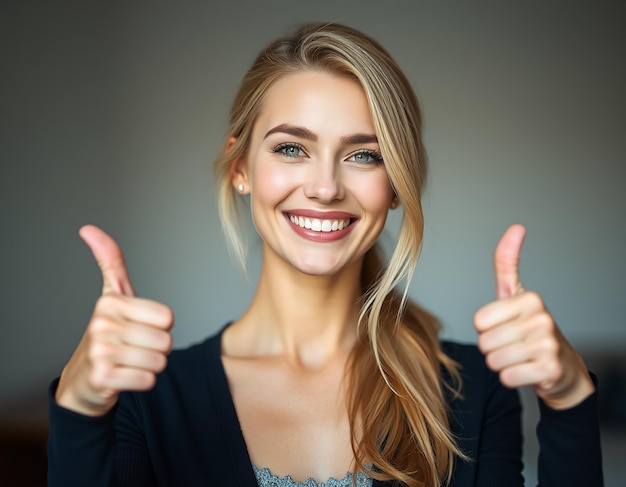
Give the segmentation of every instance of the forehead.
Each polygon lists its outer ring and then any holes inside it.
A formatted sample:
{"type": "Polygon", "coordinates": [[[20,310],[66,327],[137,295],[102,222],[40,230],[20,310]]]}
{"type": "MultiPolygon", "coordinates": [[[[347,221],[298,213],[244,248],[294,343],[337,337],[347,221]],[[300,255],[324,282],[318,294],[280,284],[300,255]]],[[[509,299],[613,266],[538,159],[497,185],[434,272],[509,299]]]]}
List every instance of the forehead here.
{"type": "Polygon", "coordinates": [[[255,128],[259,130],[267,129],[279,124],[286,123],[305,127],[321,135],[356,133],[375,133],[369,106],[364,91],[358,81],[350,77],[319,71],[307,71],[293,73],[283,76],[272,85],[266,94],[255,128]]]}

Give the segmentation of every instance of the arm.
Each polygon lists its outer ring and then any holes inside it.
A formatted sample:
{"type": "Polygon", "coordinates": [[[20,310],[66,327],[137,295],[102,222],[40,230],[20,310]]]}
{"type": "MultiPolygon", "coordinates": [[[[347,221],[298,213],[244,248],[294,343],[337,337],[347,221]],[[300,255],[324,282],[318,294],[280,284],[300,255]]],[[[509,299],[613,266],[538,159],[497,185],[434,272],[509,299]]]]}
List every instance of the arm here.
{"type": "Polygon", "coordinates": [[[539,399],[540,419],[537,429],[537,434],[540,448],[538,464],[538,483],[542,487],[566,485],[571,486],[595,486],[599,487],[604,485],[602,467],[600,432],[598,420],[598,410],[597,393],[594,393],[572,408],[561,410],[553,409],[539,399]]]}
{"type": "Polygon", "coordinates": [[[59,380],[54,380],[49,389],[49,424],[50,428],[48,442],[48,487],[69,487],[89,485],[96,487],[114,487],[113,477],[115,441],[114,420],[113,410],[102,416],[87,416],[64,408],[58,405],[54,397],[59,380]]]}
{"type": "Polygon", "coordinates": [[[49,418],[50,428],[48,442],[48,487],[148,487],[157,486],[144,436],[139,427],[136,416],[130,409],[127,401],[115,407],[106,414],[99,416],[89,416],[64,408],[57,403],[54,396],[58,382],[58,378],[49,387],[49,418]]]}
{"type": "Polygon", "coordinates": [[[494,259],[497,299],[478,310],[473,320],[479,335],[478,346],[485,355],[488,367],[497,373],[503,385],[510,388],[532,386],[540,401],[541,418],[538,431],[541,452],[539,460],[539,482],[542,487],[555,487],[563,485],[570,487],[601,486],[603,482],[596,408],[596,387],[589,374],[582,358],[565,338],[539,295],[525,290],[519,279],[519,260],[525,229],[520,225],[513,225],[504,235],[496,248],[494,259]]]}
{"type": "Polygon", "coordinates": [[[147,481],[146,472],[150,472],[143,436],[137,427],[138,418],[129,413],[129,407],[121,408],[117,400],[123,391],[151,390],[156,381],[156,374],[164,370],[171,347],[170,329],[173,322],[171,310],[162,304],[135,296],[121,251],[114,240],[96,227],[87,226],[81,229],[81,236],[90,247],[101,269],[103,277],[103,294],[98,300],[85,333],[58,380],[52,383],[49,393],[50,415],[50,436],[48,446],[49,486],[135,486],[154,485],[147,481]]]}
{"type": "Polygon", "coordinates": [[[451,487],[522,487],[522,447],[521,406],[518,390],[504,387],[500,382],[497,374],[486,367],[484,357],[475,346],[455,344],[446,342],[444,351],[462,366],[461,372],[463,384],[462,397],[453,398],[450,392],[449,398],[451,410],[450,418],[452,431],[457,438],[460,449],[470,458],[466,461],[457,458],[451,487]]]}
{"type": "Polygon", "coordinates": [[[509,389],[502,386],[495,374],[489,372],[488,379],[488,394],[484,409],[476,462],[476,480],[472,485],[479,487],[491,486],[496,487],[521,487],[525,484],[522,475],[522,439],[521,414],[522,408],[517,390],[509,389]]]}

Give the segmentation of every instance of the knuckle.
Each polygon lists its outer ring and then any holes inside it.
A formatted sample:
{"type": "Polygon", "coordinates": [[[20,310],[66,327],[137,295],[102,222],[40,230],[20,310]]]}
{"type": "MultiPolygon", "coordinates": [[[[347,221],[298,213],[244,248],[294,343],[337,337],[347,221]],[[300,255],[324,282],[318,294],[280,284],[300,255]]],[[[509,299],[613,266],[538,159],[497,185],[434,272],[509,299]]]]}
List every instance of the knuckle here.
{"type": "Polygon", "coordinates": [[[169,352],[172,348],[173,344],[173,338],[171,334],[166,332],[167,333],[163,333],[162,343],[163,349],[165,352],[169,352]]]}
{"type": "Polygon", "coordinates": [[[559,356],[559,345],[556,340],[554,340],[551,336],[545,338],[541,340],[540,345],[541,350],[547,355],[553,358],[559,356]]]}
{"type": "Polygon", "coordinates": [[[88,351],[88,357],[89,361],[93,364],[97,364],[102,362],[110,356],[110,347],[105,344],[97,341],[92,343],[88,351]]]}
{"type": "Polygon", "coordinates": [[[164,312],[165,316],[168,320],[169,321],[173,321],[174,317],[174,315],[173,311],[169,306],[165,306],[165,308],[164,312]]]}
{"type": "Polygon", "coordinates": [[[558,382],[563,375],[563,368],[559,361],[553,360],[548,362],[548,363],[544,365],[544,369],[546,373],[547,378],[549,378],[551,382],[558,382]]]}
{"type": "Polygon", "coordinates": [[[93,367],[88,377],[88,383],[90,387],[94,390],[100,390],[106,387],[106,385],[110,377],[110,369],[107,367],[100,366],[96,367],[93,367]]]}
{"type": "Polygon", "coordinates": [[[535,291],[526,291],[525,294],[525,298],[529,306],[536,308],[543,307],[543,300],[540,294],[535,291]]]}
{"type": "Polygon", "coordinates": [[[155,372],[160,372],[162,371],[166,368],[167,364],[167,358],[165,355],[161,354],[156,354],[156,356],[154,359],[154,368],[155,372]]]}
{"type": "Polygon", "coordinates": [[[488,354],[486,357],[486,363],[489,368],[494,371],[497,371],[499,367],[499,363],[498,359],[496,355],[492,353],[493,354],[488,354]]]}
{"type": "Polygon", "coordinates": [[[481,320],[482,316],[481,310],[477,310],[474,314],[473,316],[473,320],[474,326],[478,329],[480,329],[482,322],[481,320]]]}
{"type": "Polygon", "coordinates": [[[160,318],[161,324],[169,329],[172,325],[174,320],[174,314],[172,309],[168,305],[161,304],[160,314],[160,318]]]}
{"type": "Polygon", "coordinates": [[[488,350],[488,339],[485,334],[481,334],[478,338],[477,343],[478,348],[484,355],[488,350]]]}
{"type": "Polygon", "coordinates": [[[536,315],[535,320],[536,324],[540,327],[546,331],[552,331],[554,327],[554,323],[551,316],[548,312],[544,311],[536,315]]]}
{"type": "Polygon", "coordinates": [[[107,316],[99,315],[94,315],[89,325],[88,330],[89,335],[93,338],[97,337],[103,334],[107,333],[113,329],[114,325],[114,320],[113,320],[107,316]]]}
{"type": "Polygon", "coordinates": [[[95,304],[97,309],[105,310],[113,308],[118,307],[120,302],[120,298],[117,294],[108,293],[100,296],[95,304]]]}
{"type": "Polygon", "coordinates": [[[140,374],[136,377],[134,389],[139,390],[149,390],[153,388],[156,384],[156,376],[154,373],[147,372],[140,374]]]}
{"type": "Polygon", "coordinates": [[[514,375],[516,375],[512,371],[508,369],[503,369],[505,370],[500,371],[498,375],[501,384],[508,388],[512,388],[516,387],[516,384],[514,375]]]}

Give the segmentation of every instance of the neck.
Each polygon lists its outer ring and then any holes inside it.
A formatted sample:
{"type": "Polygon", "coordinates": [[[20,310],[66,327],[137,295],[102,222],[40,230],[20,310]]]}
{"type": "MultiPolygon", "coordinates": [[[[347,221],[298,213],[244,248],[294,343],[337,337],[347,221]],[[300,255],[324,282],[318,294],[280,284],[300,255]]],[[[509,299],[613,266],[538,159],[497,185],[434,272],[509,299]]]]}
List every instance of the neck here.
{"type": "Polygon", "coordinates": [[[360,282],[361,262],[355,262],[334,276],[314,276],[301,273],[285,262],[272,260],[271,265],[265,257],[256,292],[251,305],[242,317],[232,327],[229,351],[236,355],[259,356],[281,356],[299,367],[310,369],[318,369],[337,358],[348,355],[356,340],[358,315],[360,310],[360,282]]]}

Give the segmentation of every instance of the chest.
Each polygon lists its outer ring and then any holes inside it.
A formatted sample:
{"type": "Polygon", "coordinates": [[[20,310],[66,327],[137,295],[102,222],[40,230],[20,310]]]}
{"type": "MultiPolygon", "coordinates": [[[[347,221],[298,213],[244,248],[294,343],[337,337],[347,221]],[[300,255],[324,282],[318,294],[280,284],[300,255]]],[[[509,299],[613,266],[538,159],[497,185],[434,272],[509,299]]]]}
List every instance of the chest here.
{"type": "Polygon", "coordinates": [[[342,478],[351,467],[353,457],[350,439],[350,427],[347,410],[343,365],[331,366],[322,371],[309,372],[297,371],[277,361],[269,360],[245,360],[224,358],[223,362],[232,398],[251,462],[259,468],[269,468],[273,474],[281,476],[290,475],[296,480],[303,482],[312,477],[318,481],[326,481],[329,477],[342,478]]]}

